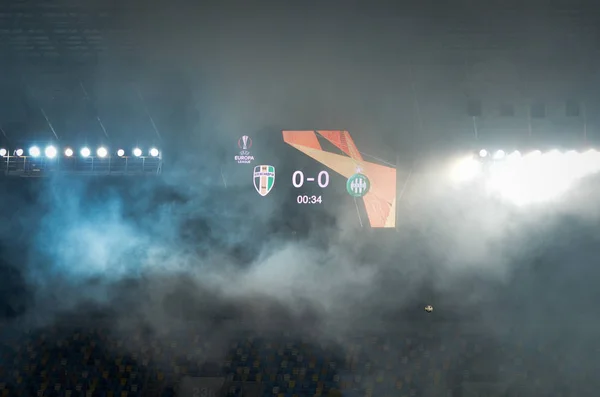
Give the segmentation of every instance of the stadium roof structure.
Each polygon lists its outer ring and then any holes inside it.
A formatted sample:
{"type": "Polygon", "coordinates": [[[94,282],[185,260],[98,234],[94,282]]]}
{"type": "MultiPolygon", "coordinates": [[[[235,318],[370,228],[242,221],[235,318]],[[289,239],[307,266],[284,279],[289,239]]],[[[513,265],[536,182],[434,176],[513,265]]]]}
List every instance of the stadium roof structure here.
{"type": "Polygon", "coordinates": [[[0,175],[37,176],[50,175],[61,172],[95,175],[155,175],[161,172],[163,143],[160,131],[162,119],[153,110],[169,109],[168,98],[156,95],[150,99],[148,93],[158,91],[146,81],[142,84],[135,78],[139,74],[139,47],[131,30],[122,19],[127,10],[124,4],[117,11],[113,4],[97,2],[82,4],[66,1],[18,0],[0,3],[0,58],[2,62],[0,77],[0,175]],[[90,148],[90,154],[84,157],[80,151],[85,148],[90,148]],[[30,150],[38,148],[38,155],[31,155],[30,150]],[[46,149],[57,152],[51,156],[47,156],[46,149]],[[106,155],[99,156],[98,149],[106,150],[106,155]],[[73,153],[65,155],[70,147],[73,153]]]}
{"type": "MultiPolygon", "coordinates": [[[[0,128],[0,147],[16,149],[37,144],[44,148],[50,142],[62,147],[67,145],[116,148],[155,147],[165,151],[161,131],[188,131],[195,109],[189,110],[203,92],[185,93],[192,84],[171,71],[189,59],[175,61],[164,53],[174,47],[188,55],[186,42],[165,45],[164,28],[171,22],[157,4],[141,6],[137,1],[79,2],[72,0],[17,0],[0,2],[0,128]]],[[[460,146],[478,136],[476,147],[506,147],[508,142],[525,140],[528,146],[539,146],[540,141],[577,149],[581,146],[597,146],[600,136],[599,102],[588,99],[599,79],[594,64],[586,61],[596,52],[591,39],[597,14],[566,7],[546,11],[554,24],[548,24],[548,29],[558,26],[569,26],[569,35],[547,32],[560,46],[561,52],[555,51],[555,46],[541,47],[530,32],[530,15],[537,15],[534,5],[526,14],[519,8],[504,6],[500,15],[489,8],[486,18],[472,18],[471,13],[453,12],[453,23],[425,24],[407,33],[398,45],[408,62],[398,74],[406,76],[398,85],[398,95],[419,106],[398,106],[398,120],[414,121],[414,125],[397,129],[414,131],[423,146],[433,146],[442,140],[446,146],[454,138],[460,146]],[[547,116],[539,118],[527,117],[531,97],[548,103],[547,116]],[[575,99],[586,104],[578,117],[564,117],[564,99],[575,99]],[[481,115],[468,117],[465,96],[480,99],[481,115]],[[531,50],[553,53],[552,63],[545,55],[523,56],[531,50]],[[499,117],[509,103],[514,109],[514,117],[499,117]],[[570,45],[574,36],[582,45],[570,45]],[[497,145],[489,142],[498,136],[497,145]],[[507,59],[508,68],[499,59],[507,59]]],[[[202,29],[203,23],[195,22],[184,34],[195,38],[193,29],[202,29]]],[[[437,12],[442,16],[453,7],[441,5],[437,12]]],[[[177,3],[177,17],[185,14],[177,3]]]]}
{"type": "Polygon", "coordinates": [[[2,38],[1,44],[3,53],[9,52],[14,56],[40,59],[63,58],[69,58],[73,60],[81,60],[87,57],[97,57],[100,53],[117,49],[132,51],[135,47],[134,43],[127,40],[126,28],[120,27],[116,16],[115,9],[110,2],[94,4],[90,2],[83,3],[62,1],[47,2],[38,0],[16,0],[9,2],[3,2],[0,6],[0,34],[2,38]]]}

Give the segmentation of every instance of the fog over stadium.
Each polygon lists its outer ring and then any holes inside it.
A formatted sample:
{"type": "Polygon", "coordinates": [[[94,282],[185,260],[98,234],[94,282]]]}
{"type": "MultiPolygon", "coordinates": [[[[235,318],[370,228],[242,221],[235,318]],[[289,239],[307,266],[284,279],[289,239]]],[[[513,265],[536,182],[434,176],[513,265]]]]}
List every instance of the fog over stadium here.
{"type": "MultiPolygon", "coordinates": [[[[115,142],[159,148],[166,165],[159,177],[130,179],[63,176],[2,180],[0,238],[2,323],[13,337],[62,324],[107,325],[113,334],[124,335],[143,329],[148,340],[166,341],[167,333],[181,335],[181,357],[197,354],[200,361],[219,362],[231,341],[243,330],[274,337],[284,332],[347,354],[357,334],[393,337],[408,329],[422,329],[436,338],[429,354],[437,355],[442,344],[459,363],[459,347],[451,344],[456,334],[476,334],[493,346],[520,343],[526,359],[519,367],[543,383],[535,390],[567,390],[588,397],[600,385],[597,378],[582,380],[580,368],[598,368],[600,320],[594,305],[599,301],[600,205],[597,116],[589,109],[584,143],[580,126],[541,121],[533,127],[510,120],[505,127],[477,125],[477,141],[465,106],[471,95],[518,103],[538,94],[575,97],[596,105],[597,72],[583,61],[597,64],[591,30],[558,13],[506,9],[496,22],[493,9],[467,7],[475,17],[465,18],[462,7],[438,6],[436,10],[410,6],[379,7],[295,5],[189,5],[178,3],[120,7],[109,25],[119,31],[107,39],[113,48],[90,63],[61,61],[63,75],[44,76],[44,65],[16,55],[2,66],[0,122],[6,145],[56,141],[78,146],[115,142]],[[395,232],[354,230],[346,225],[347,209],[331,214],[337,224],[327,229],[314,224],[293,233],[282,226],[290,214],[275,206],[257,206],[234,177],[224,182],[223,169],[232,166],[231,147],[243,133],[262,138],[261,152],[269,152],[268,138],[287,128],[342,129],[367,135],[399,157],[397,225],[395,232]],[[60,84],[85,87],[101,120],[102,128],[78,107],[53,90],[60,84]],[[207,349],[201,353],[186,350],[185,339],[203,338],[207,349]],[[452,51],[462,45],[475,54],[469,62],[452,51]],[[540,344],[562,359],[558,365],[539,352],[540,344]],[[472,40],[446,34],[462,28],[474,35],[472,40]],[[500,50],[477,53],[478,39],[500,50]],[[576,31],[573,45],[555,38],[576,31]],[[501,21],[512,21],[518,34],[503,29],[501,21]],[[134,43],[134,56],[118,46],[125,42],[134,43]],[[513,38],[521,34],[529,38],[514,44],[513,38]],[[27,107],[27,112],[13,112],[17,106],[27,107]]],[[[476,363],[460,362],[461,373],[446,372],[443,377],[461,376],[468,366],[515,367],[512,356],[499,352],[476,363]]],[[[369,359],[400,367],[420,364],[402,361],[407,351],[371,351],[369,359]]],[[[532,386],[510,370],[489,380],[527,392],[532,386]]],[[[362,367],[351,373],[339,370],[340,376],[361,376],[362,367]]],[[[99,3],[88,7],[91,16],[105,7],[99,3]]],[[[425,383],[421,395],[437,395],[425,383]]],[[[124,353],[138,346],[121,346],[124,353]]]]}

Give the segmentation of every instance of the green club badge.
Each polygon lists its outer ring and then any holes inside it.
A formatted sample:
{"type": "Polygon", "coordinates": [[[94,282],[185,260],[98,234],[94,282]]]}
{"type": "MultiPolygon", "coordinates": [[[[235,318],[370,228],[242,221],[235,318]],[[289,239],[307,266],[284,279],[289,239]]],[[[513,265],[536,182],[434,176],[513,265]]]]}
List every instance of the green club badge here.
{"type": "Polygon", "coordinates": [[[357,173],[350,177],[347,181],[346,187],[349,194],[354,197],[363,197],[369,192],[370,188],[370,182],[368,178],[363,174],[357,173]]]}

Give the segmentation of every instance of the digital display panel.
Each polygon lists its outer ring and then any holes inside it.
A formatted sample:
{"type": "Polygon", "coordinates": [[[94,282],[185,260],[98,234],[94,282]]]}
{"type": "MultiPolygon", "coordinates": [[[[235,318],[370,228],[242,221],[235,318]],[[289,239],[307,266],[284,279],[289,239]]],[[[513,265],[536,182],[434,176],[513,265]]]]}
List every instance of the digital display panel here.
{"type": "Polygon", "coordinates": [[[359,228],[396,228],[396,166],[393,159],[386,158],[363,137],[363,147],[368,147],[368,154],[364,153],[360,141],[356,142],[348,131],[316,130],[283,130],[266,137],[241,136],[236,142],[238,153],[234,158],[237,165],[235,173],[244,185],[244,196],[251,195],[252,208],[257,217],[267,213],[293,229],[303,227],[308,224],[317,226],[343,222],[344,227],[359,228]]]}
{"type": "Polygon", "coordinates": [[[297,204],[301,205],[316,204],[322,204],[323,200],[322,192],[317,189],[325,190],[330,189],[335,191],[335,199],[331,205],[335,206],[337,201],[341,206],[350,201],[354,203],[358,225],[376,228],[394,228],[396,217],[396,167],[366,160],[348,131],[282,131],[283,141],[289,146],[315,162],[319,168],[318,172],[305,174],[303,169],[295,170],[291,176],[292,187],[298,189],[297,204]],[[346,195],[345,200],[340,200],[339,194],[346,195]],[[304,189],[305,184],[311,184],[309,189],[304,189]],[[313,186],[317,187],[316,193],[313,186]]]}

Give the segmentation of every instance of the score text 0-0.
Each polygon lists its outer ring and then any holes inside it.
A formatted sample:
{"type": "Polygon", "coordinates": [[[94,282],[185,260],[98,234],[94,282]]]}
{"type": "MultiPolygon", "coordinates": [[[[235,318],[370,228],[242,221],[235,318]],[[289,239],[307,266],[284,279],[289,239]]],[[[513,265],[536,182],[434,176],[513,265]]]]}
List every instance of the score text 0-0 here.
{"type": "Polygon", "coordinates": [[[292,185],[296,188],[300,188],[306,183],[315,183],[321,188],[326,188],[329,183],[329,173],[326,171],[320,171],[316,177],[310,176],[305,176],[303,172],[297,169],[292,175],[292,185]]]}

